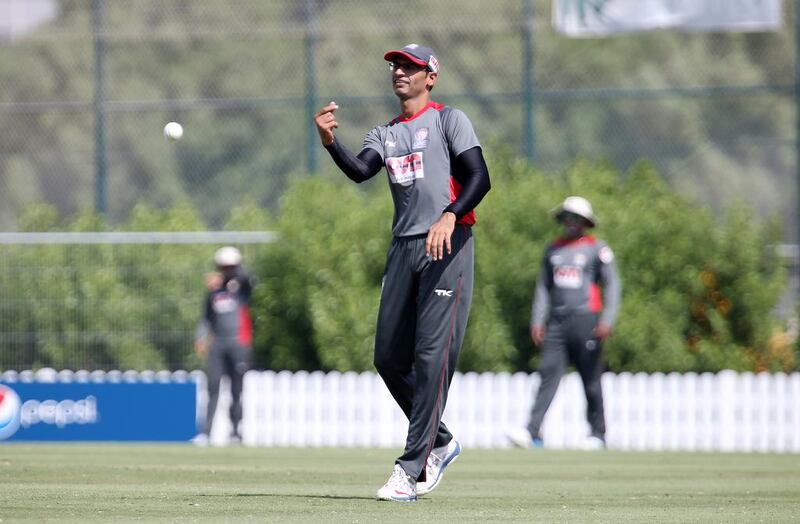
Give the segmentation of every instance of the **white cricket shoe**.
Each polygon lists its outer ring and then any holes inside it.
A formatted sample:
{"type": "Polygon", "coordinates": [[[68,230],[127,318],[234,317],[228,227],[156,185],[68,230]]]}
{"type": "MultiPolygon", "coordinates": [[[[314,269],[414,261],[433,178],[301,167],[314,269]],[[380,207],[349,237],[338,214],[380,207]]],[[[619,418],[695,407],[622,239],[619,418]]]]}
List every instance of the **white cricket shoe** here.
{"type": "Polygon", "coordinates": [[[590,436],[584,440],[580,447],[583,450],[590,450],[588,451],[601,450],[606,449],[606,445],[605,441],[601,438],[596,436],[590,436]]]}
{"type": "Polygon", "coordinates": [[[447,466],[458,458],[462,448],[459,442],[454,438],[446,445],[438,448],[434,448],[429,455],[426,462],[426,482],[417,482],[416,492],[419,497],[428,494],[436,488],[441,480],[447,466]]]}
{"type": "Polygon", "coordinates": [[[517,428],[507,432],[506,435],[509,440],[515,447],[524,448],[529,448],[533,447],[533,439],[529,431],[525,428],[517,428]]]}
{"type": "Polygon", "coordinates": [[[198,433],[191,441],[195,446],[202,447],[207,447],[209,444],[209,438],[208,434],[204,433],[198,433]]]}
{"type": "Polygon", "coordinates": [[[539,437],[532,437],[528,429],[526,428],[519,428],[517,429],[511,430],[506,433],[507,438],[509,439],[513,446],[526,449],[531,448],[540,449],[544,447],[543,440],[539,437]]]}
{"type": "Polygon", "coordinates": [[[407,502],[417,500],[416,480],[406,473],[400,465],[395,464],[391,475],[384,486],[377,491],[376,498],[379,500],[390,500],[407,502]]]}

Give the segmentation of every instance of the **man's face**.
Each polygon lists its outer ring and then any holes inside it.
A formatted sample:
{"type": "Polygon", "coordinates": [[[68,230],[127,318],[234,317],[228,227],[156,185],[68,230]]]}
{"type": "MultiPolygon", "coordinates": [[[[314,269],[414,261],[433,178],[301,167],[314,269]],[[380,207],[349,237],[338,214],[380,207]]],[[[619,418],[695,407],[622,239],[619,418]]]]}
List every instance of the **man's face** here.
{"type": "Polygon", "coordinates": [[[418,65],[405,58],[398,57],[389,64],[390,66],[394,93],[402,100],[414,98],[424,93],[428,90],[428,86],[432,87],[435,84],[437,73],[429,72],[426,67],[418,65]]]}
{"type": "Polygon", "coordinates": [[[218,267],[218,271],[226,278],[230,278],[236,274],[236,272],[237,266],[216,266],[218,267]]]}
{"type": "Polygon", "coordinates": [[[569,239],[573,239],[581,237],[587,225],[585,219],[579,215],[565,211],[561,216],[561,220],[564,230],[564,236],[569,239]]]}

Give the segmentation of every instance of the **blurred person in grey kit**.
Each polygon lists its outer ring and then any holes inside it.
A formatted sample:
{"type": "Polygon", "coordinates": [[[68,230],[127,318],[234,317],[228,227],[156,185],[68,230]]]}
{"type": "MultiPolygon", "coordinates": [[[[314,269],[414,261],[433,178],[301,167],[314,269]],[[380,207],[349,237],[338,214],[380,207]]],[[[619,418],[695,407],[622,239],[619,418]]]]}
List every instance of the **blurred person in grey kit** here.
{"type": "Polygon", "coordinates": [[[253,327],[250,309],[250,302],[253,286],[252,280],[241,264],[242,258],[238,248],[227,246],[216,251],[214,258],[217,272],[205,275],[205,283],[208,290],[205,301],[203,314],[198,324],[195,340],[195,352],[205,360],[208,385],[208,404],[204,427],[195,439],[195,443],[202,445],[207,444],[217,406],[221,379],[225,375],[229,376],[232,400],[230,408],[232,431],[229,442],[240,443],[240,424],[242,416],[241,398],[244,374],[249,370],[251,362],[253,327]]]}
{"type": "Polygon", "coordinates": [[[585,449],[604,449],[606,433],[601,382],[603,368],[602,351],[603,342],[611,333],[620,305],[621,285],[612,250],[606,243],[585,232],[597,225],[590,201],[578,196],[570,196],[554,210],[554,216],[563,228],[563,233],[546,249],[536,283],[529,329],[533,343],[542,350],[539,370],[540,382],[527,427],[510,431],[507,436],[514,446],[526,448],[540,448],[544,446],[540,431],[543,419],[555,395],[561,378],[570,363],[574,365],[583,382],[587,403],[587,419],[592,432],[581,445],[585,449]]]}

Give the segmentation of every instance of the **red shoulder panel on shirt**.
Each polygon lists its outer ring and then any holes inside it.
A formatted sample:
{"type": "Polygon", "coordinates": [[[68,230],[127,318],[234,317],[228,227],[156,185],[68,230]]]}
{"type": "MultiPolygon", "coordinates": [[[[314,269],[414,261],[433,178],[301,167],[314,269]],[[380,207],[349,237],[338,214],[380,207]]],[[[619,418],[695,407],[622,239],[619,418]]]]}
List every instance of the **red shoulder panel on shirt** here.
{"type": "Polygon", "coordinates": [[[399,115],[394,119],[390,123],[390,125],[398,123],[408,122],[413,120],[425,113],[428,109],[432,108],[440,112],[445,106],[437,102],[431,100],[421,109],[416,113],[410,117],[404,117],[403,115],[399,115]]]}
{"type": "MultiPolygon", "coordinates": [[[[461,193],[462,187],[460,183],[451,175],[450,180],[450,203],[454,202],[461,193]]],[[[474,225],[477,220],[476,214],[474,209],[472,209],[461,218],[457,223],[459,224],[474,225]]]]}

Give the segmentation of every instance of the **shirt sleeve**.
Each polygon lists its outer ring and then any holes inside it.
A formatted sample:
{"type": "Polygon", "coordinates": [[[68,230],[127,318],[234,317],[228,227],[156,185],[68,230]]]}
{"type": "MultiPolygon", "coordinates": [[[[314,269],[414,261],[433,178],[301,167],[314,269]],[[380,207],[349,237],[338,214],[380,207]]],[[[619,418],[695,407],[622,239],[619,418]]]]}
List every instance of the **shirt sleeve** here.
{"type": "Polygon", "coordinates": [[[253,284],[253,279],[244,269],[240,268],[239,274],[237,276],[240,286],[240,293],[246,303],[249,304],[252,296],[253,284]]]}
{"type": "Polygon", "coordinates": [[[380,156],[382,163],[384,160],[384,145],[382,127],[379,126],[372,129],[365,137],[362,149],[371,149],[377,152],[380,156]]]}
{"type": "Polygon", "coordinates": [[[478,205],[491,187],[488,169],[479,146],[465,151],[455,158],[455,166],[454,175],[463,188],[456,200],[446,207],[444,211],[454,213],[459,220],[478,205]]]}
{"type": "Polygon", "coordinates": [[[212,298],[212,294],[208,293],[205,301],[204,308],[204,312],[203,319],[210,323],[213,317],[212,298]]]}
{"type": "Polygon", "coordinates": [[[603,285],[603,298],[604,306],[599,321],[609,326],[613,326],[616,320],[620,306],[621,300],[621,282],[615,261],[615,257],[613,252],[609,246],[603,244],[598,251],[599,274],[603,285]]]}
{"type": "Polygon", "coordinates": [[[546,251],[542,261],[540,272],[537,277],[532,306],[531,325],[539,327],[545,325],[550,307],[550,297],[548,283],[550,272],[550,267],[546,251]]]}
{"type": "Polygon", "coordinates": [[[195,340],[198,341],[202,340],[206,340],[210,333],[210,326],[208,321],[203,317],[197,324],[195,332],[195,340]]]}
{"type": "Polygon", "coordinates": [[[380,155],[375,149],[368,147],[363,148],[359,154],[355,155],[335,138],[332,144],[324,146],[329,153],[336,164],[345,175],[356,183],[360,183],[370,179],[380,171],[383,165],[383,161],[380,155]]]}
{"type": "Polygon", "coordinates": [[[207,293],[203,308],[203,314],[197,324],[195,332],[195,340],[199,340],[207,338],[211,331],[211,321],[213,312],[211,302],[211,293],[207,293]]]}
{"type": "Polygon", "coordinates": [[[462,111],[451,107],[443,116],[442,121],[443,130],[450,146],[451,153],[456,157],[467,150],[476,147],[480,147],[479,141],[476,135],[470,120],[462,111]]]}

